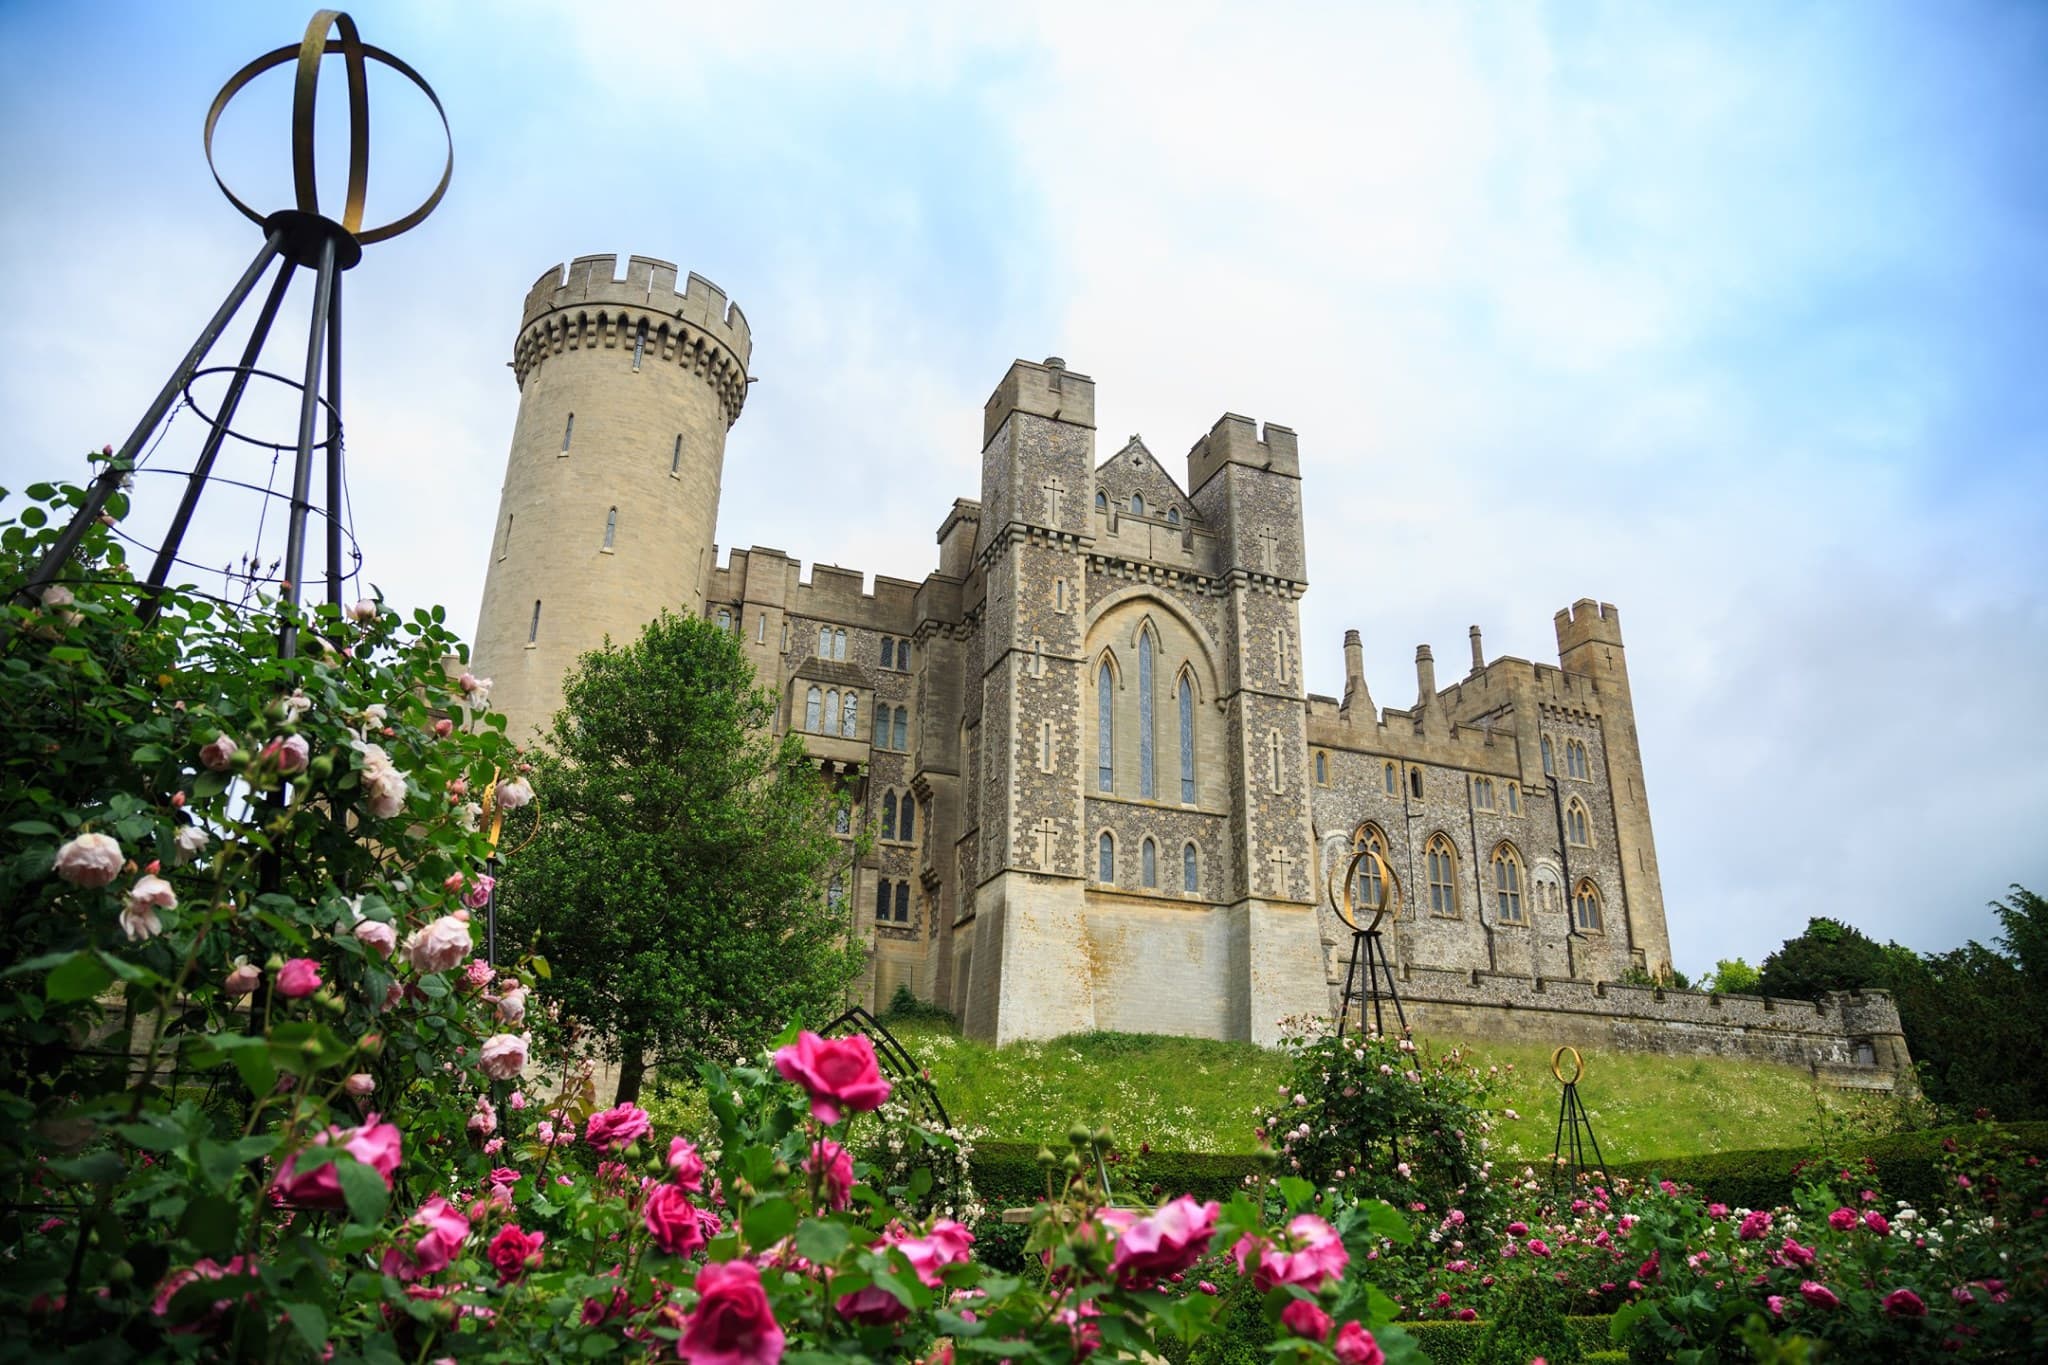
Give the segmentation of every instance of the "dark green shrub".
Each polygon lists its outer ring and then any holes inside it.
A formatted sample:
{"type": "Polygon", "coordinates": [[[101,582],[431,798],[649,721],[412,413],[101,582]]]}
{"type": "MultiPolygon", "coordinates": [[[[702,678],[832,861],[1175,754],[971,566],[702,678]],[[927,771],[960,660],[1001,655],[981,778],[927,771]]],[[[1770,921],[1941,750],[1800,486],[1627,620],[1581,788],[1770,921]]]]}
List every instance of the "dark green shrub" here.
{"type": "Polygon", "coordinates": [[[1531,1278],[1520,1281],[1507,1293],[1494,1317],[1487,1322],[1474,1357],[1475,1365],[1525,1365],[1533,1358],[1542,1357],[1552,1365],[1577,1365],[1583,1356],[1579,1339],[1566,1320],[1555,1286],[1544,1279],[1531,1278]]]}

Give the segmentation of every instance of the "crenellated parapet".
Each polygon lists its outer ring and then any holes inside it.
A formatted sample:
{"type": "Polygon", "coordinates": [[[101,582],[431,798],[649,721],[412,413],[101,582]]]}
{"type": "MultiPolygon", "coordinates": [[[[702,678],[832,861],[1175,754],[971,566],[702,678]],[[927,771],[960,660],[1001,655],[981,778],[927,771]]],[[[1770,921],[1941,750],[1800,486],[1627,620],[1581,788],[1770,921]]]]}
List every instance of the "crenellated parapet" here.
{"type": "Polygon", "coordinates": [[[691,272],[679,291],[674,264],[640,256],[629,256],[624,278],[614,278],[616,255],[581,256],[542,275],[526,296],[512,366],[522,388],[528,374],[549,357],[571,350],[641,348],[642,364],[675,364],[703,378],[716,391],[727,426],[737,420],[746,397],[752,336],[744,314],[715,283],[691,272]]]}

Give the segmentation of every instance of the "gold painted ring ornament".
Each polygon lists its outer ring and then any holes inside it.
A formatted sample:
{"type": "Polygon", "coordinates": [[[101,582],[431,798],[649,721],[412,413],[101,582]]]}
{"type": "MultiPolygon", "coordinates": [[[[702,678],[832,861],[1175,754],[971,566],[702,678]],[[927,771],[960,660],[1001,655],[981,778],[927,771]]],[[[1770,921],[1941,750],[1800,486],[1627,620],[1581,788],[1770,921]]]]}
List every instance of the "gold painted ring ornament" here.
{"type": "Polygon", "coordinates": [[[1328,897],[1332,909],[1344,923],[1355,931],[1368,933],[1377,932],[1379,925],[1396,902],[1394,895],[1395,881],[1385,860],[1373,848],[1360,849],[1351,859],[1341,881],[1332,881],[1328,888],[1328,897]],[[1366,924],[1359,924],[1355,892],[1358,868],[1367,859],[1371,859],[1378,874],[1379,895],[1376,903],[1370,906],[1371,918],[1366,924]]]}
{"type": "Polygon", "coordinates": [[[360,41],[354,21],[343,11],[323,10],[314,14],[301,44],[279,48],[255,59],[233,75],[216,95],[205,120],[203,139],[208,167],[222,193],[241,214],[262,225],[268,219],[230,191],[214,160],[213,139],[219,118],[231,100],[258,75],[297,58],[292,123],[293,167],[297,211],[319,216],[314,147],[315,99],[320,61],[328,53],[342,54],[348,82],[349,134],[347,190],[340,225],[360,243],[369,244],[398,236],[427,218],[444,195],[452,177],[452,136],[445,111],[437,95],[417,72],[397,56],[360,41]],[[419,206],[399,219],[368,229],[361,229],[369,166],[369,113],[365,59],[379,62],[406,78],[427,97],[441,121],[448,149],[439,183],[419,206]],[[328,38],[329,29],[338,30],[337,38],[328,38]]]}
{"type": "Polygon", "coordinates": [[[1574,1085],[1582,1077],[1584,1069],[1583,1059],[1577,1049],[1568,1045],[1561,1045],[1554,1051],[1551,1066],[1554,1077],[1563,1084],[1574,1085]],[[1562,1074],[1561,1061],[1566,1054],[1570,1054],[1573,1067],[1573,1072],[1569,1078],[1562,1074]]]}

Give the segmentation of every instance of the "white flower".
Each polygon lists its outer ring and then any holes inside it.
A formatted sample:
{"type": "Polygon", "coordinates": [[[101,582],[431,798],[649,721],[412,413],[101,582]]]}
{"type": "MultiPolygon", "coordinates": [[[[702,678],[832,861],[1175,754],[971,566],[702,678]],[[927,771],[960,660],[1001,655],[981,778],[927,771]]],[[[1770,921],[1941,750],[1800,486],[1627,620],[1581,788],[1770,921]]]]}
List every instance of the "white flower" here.
{"type": "Polygon", "coordinates": [[[364,709],[363,715],[367,724],[374,727],[381,727],[386,723],[387,715],[387,707],[381,703],[376,703],[368,706],[364,709]]]}
{"type": "Polygon", "coordinates": [[[179,827],[174,839],[177,853],[177,861],[181,863],[188,862],[205,851],[211,840],[209,832],[198,824],[179,827]]]}
{"type": "Polygon", "coordinates": [[[145,940],[162,933],[162,923],[156,912],[160,908],[174,908],[177,903],[175,893],[167,881],[153,874],[146,874],[135,881],[120,917],[121,928],[130,940],[145,940]]]}
{"type": "Polygon", "coordinates": [[[294,723],[311,708],[312,703],[303,690],[296,690],[283,700],[287,723],[294,723]]]}
{"type": "Polygon", "coordinates": [[[361,780],[369,813],[375,818],[388,819],[400,813],[404,806],[406,794],[406,780],[402,772],[397,769],[380,745],[358,742],[354,745],[363,756],[361,780]]]}
{"type": "Polygon", "coordinates": [[[375,619],[378,613],[377,603],[372,599],[365,598],[358,600],[346,609],[346,616],[352,621],[359,623],[367,622],[375,619]]]}

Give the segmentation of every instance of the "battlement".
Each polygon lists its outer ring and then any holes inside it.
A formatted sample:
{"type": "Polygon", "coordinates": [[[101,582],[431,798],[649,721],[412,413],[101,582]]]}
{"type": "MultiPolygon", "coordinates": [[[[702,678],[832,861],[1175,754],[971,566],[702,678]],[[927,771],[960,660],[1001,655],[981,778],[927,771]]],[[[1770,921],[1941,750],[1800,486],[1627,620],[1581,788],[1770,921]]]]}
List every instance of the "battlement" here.
{"type": "Polygon", "coordinates": [[[863,571],[820,563],[812,563],[808,580],[804,579],[804,562],[775,548],[756,546],[748,550],[731,548],[724,563],[714,562],[706,600],[775,608],[792,616],[908,636],[915,621],[919,583],[877,574],[870,589],[863,571]]]}
{"type": "Polygon", "coordinates": [[[1196,442],[1188,453],[1188,489],[1198,492],[1225,464],[1238,464],[1296,478],[1300,476],[1297,434],[1290,428],[1269,422],[1261,429],[1255,419],[1226,412],[1203,438],[1196,442]]]}
{"type": "Polygon", "coordinates": [[[519,330],[523,333],[548,312],[591,304],[610,313],[619,310],[682,320],[721,343],[744,369],[751,357],[751,333],[746,317],[718,285],[693,272],[687,275],[682,289],[677,289],[678,267],[669,262],[636,255],[628,257],[624,278],[616,278],[617,258],[613,253],[578,257],[543,274],[526,294],[519,330]]]}
{"type": "Polygon", "coordinates": [[[1015,360],[984,406],[984,449],[1013,412],[1022,412],[1092,429],[1095,424],[1093,379],[1068,370],[1063,359],[1054,355],[1037,364],[1019,359],[1015,360]]]}
{"type": "Polygon", "coordinates": [[[1622,638],[1618,610],[1612,604],[1596,602],[1589,598],[1577,600],[1569,609],[1560,609],[1555,615],[1554,620],[1560,656],[1581,645],[1594,643],[1622,646],[1622,638]]]}

